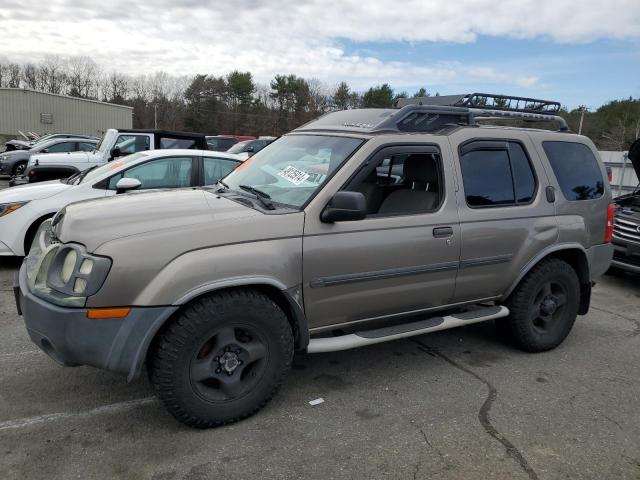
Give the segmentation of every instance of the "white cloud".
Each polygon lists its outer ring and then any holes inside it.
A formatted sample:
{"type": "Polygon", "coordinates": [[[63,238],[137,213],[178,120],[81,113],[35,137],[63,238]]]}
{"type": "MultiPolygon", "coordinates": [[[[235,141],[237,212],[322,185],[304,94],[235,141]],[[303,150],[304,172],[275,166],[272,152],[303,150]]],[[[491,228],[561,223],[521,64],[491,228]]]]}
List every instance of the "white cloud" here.
{"type": "Polygon", "coordinates": [[[143,3],[119,0],[97,3],[91,0],[51,0],[47,2],[0,0],[0,54],[22,61],[36,60],[46,54],[87,55],[108,68],[132,74],[163,70],[173,74],[211,73],[220,74],[236,69],[253,71],[259,81],[266,82],[276,73],[294,73],[331,83],[346,79],[355,89],[386,81],[397,87],[419,84],[472,84],[477,81],[499,85],[533,86],[539,79],[524,63],[520,71],[503,71],[495,65],[448,63],[413,63],[384,61],[374,56],[348,54],[340,44],[343,39],[359,42],[472,42],[480,35],[515,38],[544,38],[561,43],[587,42],[602,38],[623,39],[640,37],[640,2],[636,0],[530,0],[508,1],[486,0],[411,0],[404,2],[385,0],[366,2],[351,0],[332,2],[328,0],[239,1],[151,0],[143,3]]]}

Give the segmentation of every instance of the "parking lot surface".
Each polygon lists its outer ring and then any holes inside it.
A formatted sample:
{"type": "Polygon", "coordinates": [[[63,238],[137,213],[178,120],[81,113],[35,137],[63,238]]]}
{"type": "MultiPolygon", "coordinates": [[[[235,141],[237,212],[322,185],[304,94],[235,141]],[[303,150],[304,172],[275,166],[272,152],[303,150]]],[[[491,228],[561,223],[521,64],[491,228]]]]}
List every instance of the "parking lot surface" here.
{"type": "Polygon", "coordinates": [[[556,350],[540,354],[527,354],[500,343],[490,322],[349,351],[296,358],[292,372],[282,390],[264,410],[243,422],[214,430],[194,431],[174,421],[155,398],[146,377],[127,384],[124,377],[87,367],[64,368],[57,365],[31,343],[15,307],[11,285],[21,259],[0,258],[0,479],[112,479],[193,480],[211,478],[265,479],[269,478],[342,479],[496,478],[501,479],[603,479],[640,478],[640,277],[618,274],[604,276],[595,288],[590,314],[579,318],[569,338],[556,350]],[[308,402],[321,397],[325,402],[312,407],[308,402]]]}

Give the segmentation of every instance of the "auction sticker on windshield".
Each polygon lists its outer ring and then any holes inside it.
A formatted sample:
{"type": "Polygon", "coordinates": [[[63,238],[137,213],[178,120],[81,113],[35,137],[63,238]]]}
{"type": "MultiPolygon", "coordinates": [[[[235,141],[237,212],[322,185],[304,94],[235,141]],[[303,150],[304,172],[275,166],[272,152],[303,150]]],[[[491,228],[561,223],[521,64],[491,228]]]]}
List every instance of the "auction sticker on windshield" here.
{"type": "Polygon", "coordinates": [[[277,174],[289,181],[295,185],[299,185],[309,178],[309,174],[301,170],[300,170],[293,166],[288,166],[277,174]]]}

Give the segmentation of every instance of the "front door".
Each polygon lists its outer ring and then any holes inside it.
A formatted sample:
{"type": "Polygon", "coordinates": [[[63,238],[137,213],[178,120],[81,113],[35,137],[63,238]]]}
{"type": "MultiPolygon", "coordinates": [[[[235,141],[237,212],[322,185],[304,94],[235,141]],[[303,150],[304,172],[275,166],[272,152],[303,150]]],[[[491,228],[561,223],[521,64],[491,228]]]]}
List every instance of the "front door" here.
{"type": "MultiPolygon", "coordinates": [[[[305,308],[310,328],[334,326],[347,322],[362,321],[418,312],[449,303],[453,295],[460,250],[458,218],[449,146],[445,144],[386,147],[367,158],[340,189],[363,192],[369,213],[364,220],[324,223],[320,219],[321,204],[306,212],[303,246],[303,284],[305,308]]],[[[334,192],[322,192],[326,195],[321,201],[324,205],[334,192]]]]}

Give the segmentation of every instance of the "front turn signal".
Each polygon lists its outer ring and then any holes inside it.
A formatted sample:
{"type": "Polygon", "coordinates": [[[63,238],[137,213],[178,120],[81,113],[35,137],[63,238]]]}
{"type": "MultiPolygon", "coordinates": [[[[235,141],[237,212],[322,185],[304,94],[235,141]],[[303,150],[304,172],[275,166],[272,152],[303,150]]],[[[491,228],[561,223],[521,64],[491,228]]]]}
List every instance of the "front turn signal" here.
{"type": "Polygon", "coordinates": [[[87,319],[121,319],[126,317],[130,313],[131,309],[130,307],[118,307],[114,308],[98,308],[88,309],[86,315],[87,319]]]}

